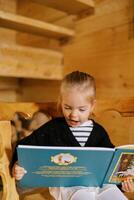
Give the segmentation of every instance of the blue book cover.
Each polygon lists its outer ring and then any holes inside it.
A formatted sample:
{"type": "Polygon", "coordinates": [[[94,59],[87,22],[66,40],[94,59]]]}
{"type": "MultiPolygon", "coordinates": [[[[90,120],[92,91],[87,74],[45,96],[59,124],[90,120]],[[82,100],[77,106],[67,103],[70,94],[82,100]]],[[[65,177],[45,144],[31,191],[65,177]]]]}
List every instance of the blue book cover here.
{"type": "Polygon", "coordinates": [[[115,149],[115,151],[114,156],[107,173],[105,178],[104,183],[120,184],[120,183],[128,178],[132,178],[134,182],[134,145],[125,145],[127,146],[122,146],[118,148],[115,149]]]}
{"type": "Polygon", "coordinates": [[[21,180],[19,184],[23,187],[57,187],[86,186],[102,186],[106,173],[108,169],[114,153],[114,149],[108,148],[81,147],[55,147],[35,146],[19,145],[17,149],[19,165],[25,168],[27,172],[21,180]]]}

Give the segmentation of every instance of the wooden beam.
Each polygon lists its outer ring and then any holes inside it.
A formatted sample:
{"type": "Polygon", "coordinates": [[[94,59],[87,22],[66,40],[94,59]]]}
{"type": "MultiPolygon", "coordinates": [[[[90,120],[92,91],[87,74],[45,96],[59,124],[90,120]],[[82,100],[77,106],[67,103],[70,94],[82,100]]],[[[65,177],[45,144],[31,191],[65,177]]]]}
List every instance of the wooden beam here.
{"type": "Polygon", "coordinates": [[[8,62],[4,61],[6,62],[0,62],[0,76],[7,77],[25,78],[45,79],[50,80],[61,80],[62,78],[61,72],[62,70],[62,66],[56,66],[50,67],[49,65],[39,66],[32,64],[26,63],[17,64],[16,62],[8,62]]]}
{"type": "Polygon", "coordinates": [[[18,79],[14,78],[10,78],[0,77],[0,93],[2,91],[17,90],[19,86],[19,84],[18,79]]]}
{"type": "Polygon", "coordinates": [[[0,11],[0,27],[2,27],[15,30],[18,31],[25,32],[33,34],[37,34],[43,36],[58,38],[71,37],[75,36],[74,35],[74,31],[70,29],[62,27],[45,22],[33,19],[19,15],[2,11],[0,11]]]}
{"type": "Polygon", "coordinates": [[[49,6],[55,8],[55,9],[60,10],[66,12],[70,14],[79,14],[83,12],[94,8],[94,0],[32,0],[35,2],[41,3],[47,6],[49,6]]]}
{"type": "Polygon", "coordinates": [[[3,46],[1,47],[0,48],[0,76],[11,77],[18,77],[42,79],[58,80],[62,79],[63,61],[63,56],[60,52],[56,52],[51,50],[46,50],[30,48],[30,47],[10,46],[3,46]]]}

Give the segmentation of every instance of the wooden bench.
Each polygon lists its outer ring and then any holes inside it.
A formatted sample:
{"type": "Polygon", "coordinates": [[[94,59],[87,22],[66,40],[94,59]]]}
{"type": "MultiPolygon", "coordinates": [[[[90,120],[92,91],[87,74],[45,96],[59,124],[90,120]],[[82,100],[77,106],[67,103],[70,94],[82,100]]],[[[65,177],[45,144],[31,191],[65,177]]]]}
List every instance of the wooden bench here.
{"type": "MultiPolygon", "coordinates": [[[[60,115],[56,110],[56,103],[40,103],[42,104],[36,103],[0,103],[0,160],[0,175],[2,179],[3,185],[3,191],[2,200],[18,200],[19,196],[16,190],[15,180],[10,176],[9,166],[11,158],[12,153],[11,142],[11,131],[10,120],[12,119],[14,112],[18,111],[25,112],[27,111],[31,116],[36,110],[43,109],[53,117],[60,115]]],[[[93,118],[103,125],[109,133],[111,139],[116,146],[126,144],[134,144],[134,135],[133,131],[134,123],[134,97],[125,99],[107,100],[102,100],[97,103],[95,110],[93,114],[93,118]]],[[[134,199],[134,194],[129,195],[129,199],[134,199]]],[[[43,195],[48,195],[48,189],[46,192],[44,189],[43,195]]],[[[52,199],[48,197],[47,199],[52,199]]]]}

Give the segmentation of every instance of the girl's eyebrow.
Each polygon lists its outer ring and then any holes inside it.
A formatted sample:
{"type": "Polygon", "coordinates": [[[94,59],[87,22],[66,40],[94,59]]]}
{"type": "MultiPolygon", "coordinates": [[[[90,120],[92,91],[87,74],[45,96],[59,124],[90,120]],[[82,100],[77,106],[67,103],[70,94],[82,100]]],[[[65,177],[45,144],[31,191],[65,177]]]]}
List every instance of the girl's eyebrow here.
{"type": "MultiPolygon", "coordinates": [[[[85,104],[84,106],[80,106],[78,107],[79,109],[83,109],[87,107],[85,104]]],[[[64,106],[71,108],[71,106],[67,104],[64,104],[64,106]]]]}
{"type": "Polygon", "coordinates": [[[70,105],[66,104],[64,104],[64,106],[71,107],[70,105]]]}
{"type": "Polygon", "coordinates": [[[79,106],[79,108],[86,108],[88,106],[85,105],[83,106],[79,106]]]}

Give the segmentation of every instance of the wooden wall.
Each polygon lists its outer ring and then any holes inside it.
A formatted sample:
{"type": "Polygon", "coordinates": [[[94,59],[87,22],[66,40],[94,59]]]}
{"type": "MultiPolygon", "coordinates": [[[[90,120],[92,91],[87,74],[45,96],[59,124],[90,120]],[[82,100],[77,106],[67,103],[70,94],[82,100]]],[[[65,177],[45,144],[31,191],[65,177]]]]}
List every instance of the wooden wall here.
{"type": "MultiPolygon", "coordinates": [[[[17,79],[16,78],[12,78],[0,77],[0,101],[9,101],[13,102],[17,100],[17,92],[19,85],[19,83],[17,79]]],[[[0,46],[7,44],[8,45],[13,45],[15,43],[16,39],[16,31],[5,29],[0,27],[0,46]]],[[[5,11],[9,11],[13,13],[17,12],[16,11],[16,0],[11,0],[13,1],[7,0],[1,0],[0,3],[0,9],[4,10],[5,11]]],[[[0,57],[2,56],[0,53],[0,57]]]]}
{"type": "MultiPolygon", "coordinates": [[[[37,1],[25,0],[23,1],[18,1],[18,7],[17,7],[19,14],[23,15],[44,21],[51,22],[54,24],[62,26],[69,28],[74,28],[75,23],[73,19],[76,17],[72,16],[69,16],[63,12],[59,11],[54,12],[56,11],[54,9],[46,7],[46,6],[42,4],[38,4],[37,1]]],[[[21,84],[21,95],[20,97],[21,101],[26,101],[24,102],[31,101],[39,102],[56,101],[56,99],[57,101],[60,82],[59,80],[43,80],[35,79],[37,80],[31,79],[22,79],[21,84]]],[[[21,45],[27,46],[31,46],[35,48],[44,48],[56,50],[60,52],[63,52],[61,42],[55,39],[32,35],[33,34],[21,33],[17,33],[17,43],[21,45]]],[[[64,63],[64,54],[63,56],[63,65],[64,63]]]]}
{"type": "MultiPolygon", "coordinates": [[[[75,26],[76,31],[76,35],[74,39],[70,40],[70,42],[62,45],[62,49],[64,53],[64,74],[74,70],[84,70],[90,73],[95,76],[97,84],[97,98],[104,98],[125,97],[133,96],[134,90],[134,57],[133,59],[134,51],[134,26],[133,21],[134,11],[133,0],[98,0],[96,2],[95,11],[94,15],[88,16],[82,19],[77,20],[75,26]]],[[[22,99],[27,101],[32,100],[37,100],[35,93],[35,87],[33,90],[31,81],[24,80],[22,83],[23,92],[22,99]]],[[[46,100],[50,99],[57,98],[57,94],[53,94],[51,98],[49,93],[49,97],[41,93],[38,96],[38,100],[42,101],[42,99],[46,100]]],[[[42,88],[43,86],[45,91],[46,81],[42,82],[36,82],[36,88],[42,88]]],[[[53,82],[47,80],[47,90],[53,91],[53,82]]],[[[60,85],[56,82],[56,88],[60,85]]],[[[74,25],[67,23],[71,26],[74,25]]],[[[34,42],[35,46],[36,44],[35,40],[34,42]]]]}
{"type": "Polygon", "coordinates": [[[31,101],[36,102],[46,102],[57,101],[59,92],[60,81],[52,80],[37,80],[29,79],[25,80],[23,79],[21,83],[21,94],[20,100],[23,102],[27,102],[31,101]]]}
{"type": "MultiPolygon", "coordinates": [[[[60,64],[60,58],[62,63],[63,62],[60,54],[61,50],[60,43],[58,40],[41,36],[39,36],[22,32],[19,32],[3,28],[0,27],[0,48],[4,48],[0,52],[0,60],[6,60],[8,65],[11,63],[7,60],[12,58],[10,56],[14,57],[14,64],[16,58],[16,64],[20,58],[22,66],[24,61],[25,64],[24,69],[28,71],[24,74],[26,74],[27,78],[22,78],[16,77],[13,73],[12,78],[8,76],[0,76],[0,101],[8,102],[25,101],[51,101],[57,99],[57,92],[59,84],[58,78],[54,79],[50,77],[50,80],[40,80],[38,77],[36,80],[36,73],[38,73],[38,70],[36,70],[36,64],[40,63],[40,70],[45,63],[45,57],[43,61],[43,49],[47,57],[47,53],[46,49],[51,50],[57,50],[56,60],[59,55],[59,66],[60,64]],[[28,77],[29,73],[28,64],[31,64],[30,62],[34,62],[33,63],[30,68],[34,67],[36,72],[34,79],[28,77]],[[33,59],[32,56],[32,52],[28,54],[28,48],[31,52],[34,47],[33,54],[33,59]],[[14,47],[15,45],[18,46],[17,51],[14,47]],[[36,49],[38,53],[40,52],[38,56],[36,53],[36,49]],[[18,52],[23,50],[22,54],[18,52]],[[38,58],[38,63],[35,59],[38,58]],[[28,61],[29,58],[32,61],[28,61]],[[27,53],[27,58],[25,57],[27,53]]],[[[47,9],[44,5],[28,0],[20,1],[22,0],[0,0],[0,10],[21,15],[39,20],[43,20],[47,22],[54,21],[56,17],[63,20],[65,14],[61,12],[57,12],[54,15],[53,9],[47,9]]],[[[49,59],[50,65],[55,59],[49,59]]],[[[8,67],[7,74],[8,74],[11,66],[8,67]]],[[[16,71],[18,70],[19,66],[16,65],[16,71]]],[[[66,21],[67,27],[70,22],[66,21]]],[[[52,70],[55,71],[56,76],[56,68],[52,70]]],[[[60,24],[60,20],[56,23],[60,24]]],[[[51,67],[47,67],[48,69],[51,67]]]]}
{"type": "MultiPolygon", "coordinates": [[[[57,24],[64,25],[71,28],[75,28],[76,32],[76,36],[68,42],[62,43],[56,40],[30,34],[22,33],[0,28],[0,40],[1,44],[10,44],[8,45],[16,44],[29,47],[54,49],[64,53],[64,74],[74,70],[83,70],[88,72],[95,76],[97,84],[97,98],[104,98],[125,97],[133,96],[134,78],[134,57],[133,59],[134,51],[134,23],[133,25],[134,9],[133,0],[96,0],[95,11],[93,15],[82,18],[80,16],[76,21],[74,16],[69,17],[61,12],[56,13],[51,9],[47,9],[44,5],[28,0],[21,1],[11,0],[13,1],[5,0],[1,0],[0,5],[5,11],[16,12],[25,16],[43,20],[57,24]]],[[[0,84],[2,81],[2,85],[0,88],[0,101],[52,101],[57,98],[58,94],[57,94],[60,81],[53,80],[36,80],[21,78],[0,78],[0,84]]]]}
{"type": "Polygon", "coordinates": [[[133,0],[101,0],[97,2],[95,8],[95,14],[82,20],[78,21],[76,28],[77,34],[75,40],[63,48],[64,52],[65,64],[65,68],[64,72],[67,73],[75,69],[84,70],[90,73],[96,77],[97,83],[97,94],[98,98],[102,98],[127,97],[134,95],[134,35],[134,23],[133,25],[134,9],[133,0]]]}
{"type": "MultiPolygon", "coordinates": [[[[63,54],[62,64],[64,64],[64,74],[68,73],[74,70],[81,70],[92,74],[96,78],[97,88],[97,99],[101,100],[106,99],[110,101],[112,99],[124,99],[128,97],[134,97],[134,18],[134,0],[96,0],[95,11],[93,15],[81,16],[77,18],[74,16],[69,16],[62,12],[55,12],[52,8],[48,9],[43,5],[31,0],[0,0],[0,9],[6,11],[49,22],[53,22],[55,24],[71,28],[76,30],[76,36],[68,41],[65,40],[59,41],[41,36],[36,36],[31,34],[18,32],[0,27],[0,47],[5,45],[9,47],[16,45],[20,45],[27,48],[42,49],[46,48],[50,50],[55,50],[63,54]]],[[[40,102],[55,101],[57,100],[60,81],[55,79],[47,80],[49,79],[43,80],[28,78],[10,77],[0,76],[0,102],[14,102],[18,101],[23,102],[35,101],[40,102]]],[[[113,111],[109,110],[109,111],[96,119],[108,130],[113,141],[117,145],[128,143],[134,143],[133,127],[134,121],[133,116],[122,116],[115,110],[113,111]]],[[[0,51],[0,59],[2,55],[0,51]]],[[[8,60],[8,56],[4,58],[8,60]]]]}
{"type": "Polygon", "coordinates": [[[134,95],[134,56],[134,24],[133,20],[134,16],[134,0],[97,0],[95,8],[95,14],[91,16],[78,21],[76,27],[77,33],[75,39],[64,47],[63,46],[65,64],[64,73],[67,73],[75,69],[84,70],[90,73],[96,77],[97,85],[97,97],[101,99],[109,97],[108,98],[132,96],[134,95]]]}

